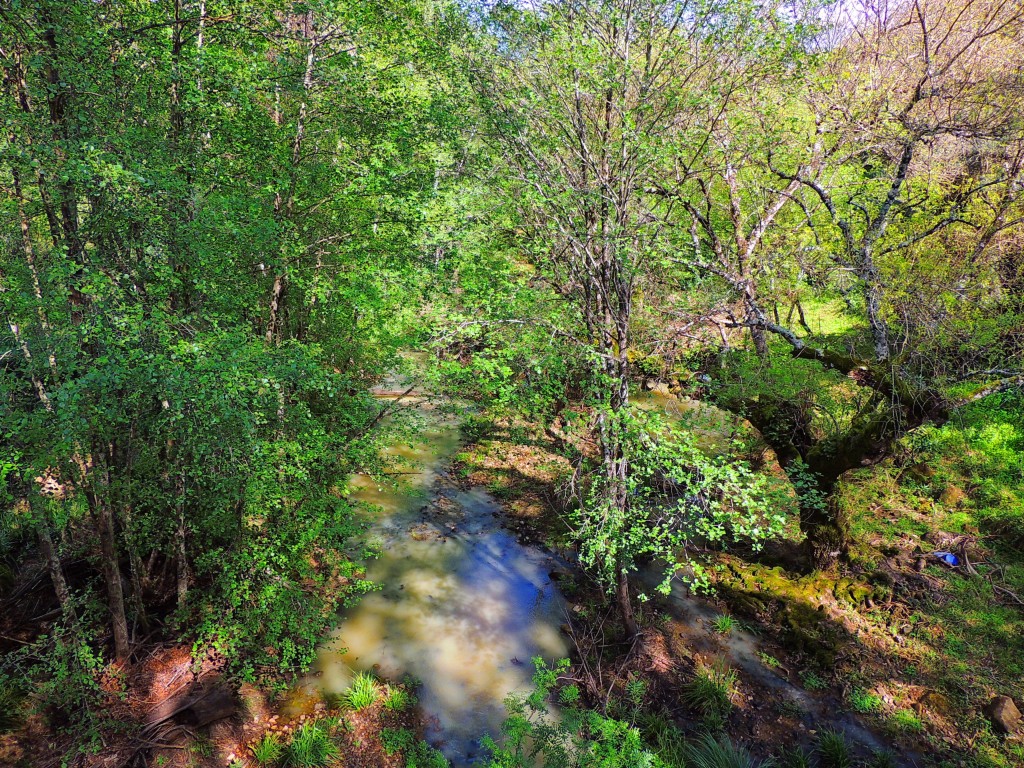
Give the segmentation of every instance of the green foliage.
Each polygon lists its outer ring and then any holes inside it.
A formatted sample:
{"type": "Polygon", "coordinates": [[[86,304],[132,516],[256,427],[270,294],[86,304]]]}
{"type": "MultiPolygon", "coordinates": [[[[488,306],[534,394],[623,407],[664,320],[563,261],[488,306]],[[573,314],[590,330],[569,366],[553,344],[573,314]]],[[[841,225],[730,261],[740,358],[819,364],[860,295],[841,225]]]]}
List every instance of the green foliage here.
{"type": "Polygon", "coordinates": [[[845,734],[838,730],[824,729],[818,733],[816,751],[821,768],[852,768],[853,760],[845,734]]]}
{"type": "Polygon", "coordinates": [[[339,753],[339,749],[331,739],[329,730],[323,722],[307,721],[295,731],[285,751],[284,760],[284,765],[290,768],[325,768],[339,753]]]}
{"type": "Polygon", "coordinates": [[[813,754],[801,747],[795,746],[785,750],[780,755],[777,761],[779,768],[813,768],[813,754]]]}
{"type": "Polygon", "coordinates": [[[381,733],[381,740],[384,751],[390,755],[401,752],[405,760],[405,768],[447,768],[448,762],[439,751],[435,750],[421,740],[417,738],[413,732],[406,728],[394,729],[384,728],[381,733]]]}
{"type": "Polygon", "coordinates": [[[261,766],[273,766],[277,764],[284,755],[285,747],[281,742],[276,734],[272,733],[267,733],[256,743],[249,748],[254,760],[261,766]]]}
{"type": "Polygon", "coordinates": [[[230,674],[269,684],[306,667],[342,604],[362,592],[363,553],[345,482],[354,469],[380,469],[379,449],[389,429],[368,389],[413,338],[413,298],[420,296],[423,222],[448,164],[453,125],[437,69],[422,64],[438,55],[419,4],[398,0],[383,9],[354,0],[303,5],[300,25],[276,3],[249,3],[230,12],[211,4],[208,16],[245,21],[205,26],[191,10],[173,24],[161,3],[73,3],[27,0],[0,20],[4,51],[0,107],[2,172],[12,190],[0,200],[3,264],[0,388],[4,455],[0,463],[0,583],[9,571],[8,506],[18,501],[20,538],[50,532],[59,549],[93,549],[106,529],[104,574],[139,570],[183,576],[178,604],[172,579],[158,579],[164,593],[125,580],[127,598],[110,612],[80,608],[107,597],[102,579],[72,584],[80,625],[37,647],[44,662],[19,668],[49,710],[101,717],[107,695],[94,681],[111,654],[93,639],[112,635],[122,656],[129,626],[173,626],[200,656],[212,648],[228,657],[230,674]],[[44,497],[38,477],[53,485],[44,497]]]}
{"type": "Polygon", "coordinates": [[[766,666],[773,669],[781,667],[781,662],[773,656],[764,652],[759,651],[757,654],[759,660],[766,666]]]}
{"type": "Polygon", "coordinates": [[[647,683],[641,678],[635,678],[628,681],[626,687],[626,695],[628,700],[634,707],[639,708],[643,701],[647,691],[647,683]]]}
{"type": "Polygon", "coordinates": [[[872,756],[865,762],[866,768],[897,768],[898,762],[896,754],[892,751],[886,749],[873,752],[872,756]]]}
{"type": "MultiPolygon", "coordinates": [[[[613,502],[606,480],[597,474],[580,508],[571,515],[580,544],[580,561],[595,572],[611,591],[615,586],[619,569],[634,570],[639,559],[650,557],[670,563],[659,589],[667,594],[678,568],[676,559],[687,543],[697,539],[707,543],[744,540],[757,547],[766,538],[780,531],[786,519],[771,502],[775,491],[767,478],[754,472],[747,464],[707,455],[691,432],[684,431],[655,412],[632,409],[616,414],[605,414],[608,431],[616,430],[624,454],[631,457],[624,490],[629,501],[625,508],[613,502]]],[[[693,579],[702,584],[707,578],[700,562],[690,562],[693,579]]]]}
{"type": "Polygon", "coordinates": [[[666,716],[659,714],[642,714],[638,717],[638,723],[645,741],[664,764],[669,768],[679,768],[685,765],[688,744],[682,732],[666,716]]]}
{"type": "Polygon", "coordinates": [[[924,731],[925,727],[924,723],[916,713],[906,709],[898,709],[891,714],[888,718],[888,723],[892,729],[898,733],[919,733],[924,731]]]}
{"type": "Polygon", "coordinates": [[[534,690],[525,697],[512,695],[505,701],[509,715],[502,727],[503,740],[499,745],[491,736],[484,737],[483,744],[491,753],[490,768],[533,768],[538,765],[547,768],[659,768],[665,764],[645,745],[638,729],[629,723],[604,716],[599,713],[574,706],[564,708],[557,719],[548,712],[547,702],[560,674],[568,668],[568,660],[562,660],[553,667],[546,666],[541,658],[535,660],[534,690]]]}
{"type": "Polygon", "coordinates": [[[393,729],[386,728],[381,731],[381,744],[386,754],[391,755],[412,747],[416,740],[415,734],[410,730],[406,728],[393,729]]]}
{"type": "Polygon", "coordinates": [[[818,673],[813,670],[806,670],[800,673],[802,684],[807,690],[816,691],[824,690],[828,688],[828,683],[818,673]]]}
{"type": "Polygon", "coordinates": [[[730,669],[721,661],[717,661],[713,664],[699,666],[693,679],[685,684],[680,699],[693,710],[706,715],[726,717],[732,708],[732,699],[735,694],[737,675],[735,671],[730,669]]]}
{"type": "Polygon", "coordinates": [[[344,695],[345,702],[352,709],[358,711],[369,707],[376,703],[380,697],[381,693],[379,682],[368,672],[358,672],[354,678],[351,685],[344,695]]]}
{"type": "Polygon", "coordinates": [[[91,749],[100,741],[100,729],[110,722],[104,707],[98,706],[121,694],[121,681],[115,676],[108,676],[107,687],[102,684],[106,667],[102,654],[84,636],[91,610],[102,610],[95,606],[79,605],[79,618],[68,622],[62,621],[52,626],[50,634],[40,636],[32,646],[27,646],[5,659],[14,673],[11,680],[16,685],[25,685],[27,681],[37,681],[35,690],[44,713],[53,716],[54,721],[66,723],[66,730],[79,736],[81,749],[91,749]]]}
{"type": "Polygon", "coordinates": [[[410,730],[406,728],[393,729],[384,727],[381,732],[381,744],[386,754],[391,755],[401,753],[405,761],[405,768],[448,768],[449,764],[442,754],[421,740],[410,730]]]}

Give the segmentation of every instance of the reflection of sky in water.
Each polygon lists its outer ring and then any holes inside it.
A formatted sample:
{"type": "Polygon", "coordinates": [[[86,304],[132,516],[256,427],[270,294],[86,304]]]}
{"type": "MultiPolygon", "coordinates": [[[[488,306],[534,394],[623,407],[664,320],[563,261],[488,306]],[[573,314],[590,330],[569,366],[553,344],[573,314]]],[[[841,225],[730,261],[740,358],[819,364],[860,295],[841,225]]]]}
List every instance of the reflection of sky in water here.
{"type": "Polygon", "coordinates": [[[381,507],[385,518],[378,520],[375,531],[385,537],[382,556],[369,566],[368,577],[384,587],[346,611],[330,642],[322,648],[313,673],[302,687],[340,693],[349,685],[353,670],[373,669],[386,678],[398,680],[409,674],[423,683],[417,694],[428,719],[434,723],[429,736],[459,766],[483,757],[477,741],[485,732],[496,734],[505,713],[502,701],[511,690],[529,690],[533,669],[529,659],[538,654],[550,660],[567,655],[568,649],[558,629],[564,618],[564,604],[547,575],[554,562],[539,550],[525,548],[494,519],[500,506],[480,488],[464,491],[442,486],[438,491],[452,503],[437,518],[417,512],[424,505],[423,486],[436,480],[441,465],[458,446],[454,427],[425,433],[423,444],[394,451],[424,464],[425,473],[410,477],[409,487],[399,490],[379,486],[366,476],[353,481],[356,498],[381,507]],[[415,540],[407,534],[411,526],[430,535],[424,540],[415,540]]]}

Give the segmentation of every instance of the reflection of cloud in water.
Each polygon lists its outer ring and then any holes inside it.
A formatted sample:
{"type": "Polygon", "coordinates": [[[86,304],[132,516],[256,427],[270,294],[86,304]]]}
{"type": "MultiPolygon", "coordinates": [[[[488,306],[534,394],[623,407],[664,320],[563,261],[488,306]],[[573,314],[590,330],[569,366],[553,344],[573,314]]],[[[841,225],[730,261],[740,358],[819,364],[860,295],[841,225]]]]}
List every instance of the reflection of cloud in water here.
{"type": "Polygon", "coordinates": [[[466,513],[457,531],[437,526],[438,538],[416,541],[404,532],[420,520],[414,512],[422,506],[424,484],[434,484],[443,457],[456,449],[454,429],[427,434],[427,446],[395,449],[401,455],[424,462],[425,473],[413,477],[404,489],[380,488],[370,478],[358,477],[353,483],[358,499],[383,507],[384,519],[377,521],[378,532],[398,526],[402,534],[386,544],[381,557],[370,566],[368,576],[384,588],[363,597],[357,605],[347,611],[332,640],[323,647],[314,671],[318,674],[302,687],[340,693],[350,684],[353,669],[373,669],[393,680],[409,674],[424,683],[418,695],[428,717],[436,718],[440,730],[432,737],[444,740],[446,753],[458,764],[466,764],[479,749],[476,742],[486,732],[496,733],[504,715],[503,699],[511,690],[529,690],[532,673],[531,656],[540,655],[552,660],[569,652],[558,629],[563,616],[563,602],[546,575],[550,560],[541,552],[525,548],[495,522],[496,502],[480,488],[463,491],[447,488],[444,493],[466,513]]]}

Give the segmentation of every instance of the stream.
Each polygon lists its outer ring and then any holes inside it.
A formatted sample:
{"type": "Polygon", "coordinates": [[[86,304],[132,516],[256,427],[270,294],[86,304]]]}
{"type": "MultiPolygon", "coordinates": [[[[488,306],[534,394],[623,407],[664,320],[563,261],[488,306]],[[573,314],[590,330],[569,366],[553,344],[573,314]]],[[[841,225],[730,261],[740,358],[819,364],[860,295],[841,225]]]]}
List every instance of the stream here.
{"type": "Polygon", "coordinates": [[[503,701],[510,692],[531,690],[534,655],[550,660],[568,656],[569,649],[558,627],[566,621],[564,601],[548,574],[563,562],[538,548],[525,546],[500,525],[500,504],[482,487],[461,488],[446,470],[459,445],[458,425],[425,400],[414,401],[424,425],[410,445],[395,445],[387,451],[408,461],[415,471],[403,476],[398,487],[383,485],[364,475],[352,480],[353,497],[367,507],[371,538],[380,544],[381,554],[368,565],[367,577],[383,589],[363,596],[356,605],[345,610],[329,641],[322,646],[312,669],[292,694],[292,707],[300,710],[305,702],[347,689],[356,671],[368,671],[397,682],[410,677],[419,684],[416,693],[428,724],[427,740],[458,767],[484,761],[479,739],[486,733],[497,734],[506,715],[503,701]]]}

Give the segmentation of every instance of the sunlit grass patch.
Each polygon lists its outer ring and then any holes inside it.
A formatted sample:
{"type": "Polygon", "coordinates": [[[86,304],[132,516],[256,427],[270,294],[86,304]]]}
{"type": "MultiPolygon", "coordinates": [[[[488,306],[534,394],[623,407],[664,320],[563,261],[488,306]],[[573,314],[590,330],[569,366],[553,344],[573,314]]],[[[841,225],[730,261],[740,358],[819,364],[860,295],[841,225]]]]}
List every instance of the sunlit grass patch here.
{"type": "Polygon", "coordinates": [[[355,677],[350,687],[344,695],[345,703],[352,709],[358,711],[373,705],[379,698],[381,693],[379,683],[370,673],[360,672],[355,677]]]}

